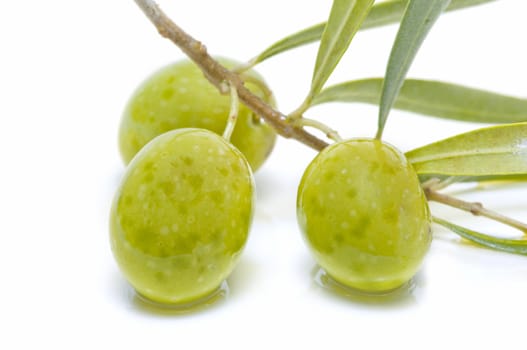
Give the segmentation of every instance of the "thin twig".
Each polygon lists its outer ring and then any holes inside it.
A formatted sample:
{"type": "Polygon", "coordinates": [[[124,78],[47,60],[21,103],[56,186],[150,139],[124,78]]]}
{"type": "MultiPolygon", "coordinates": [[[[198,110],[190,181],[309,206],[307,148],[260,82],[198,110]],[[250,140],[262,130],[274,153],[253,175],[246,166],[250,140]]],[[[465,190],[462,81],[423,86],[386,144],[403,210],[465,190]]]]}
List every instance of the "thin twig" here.
{"type": "Polygon", "coordinates": [[[453,184],[464,181],[465,180],[469,178],[470,177],[464,176],[450,176],[442,180],[438,178],[432,178],[422,183],[422,185],[423,189],[431,191],[436,191],[442,190],[453,184]]]}
{"type": "Polygon", "coordinates": [[[428,200],[437,202],[469,212],[476,216],[482,216],[515,228],[527,234],[527,224],[521,222],[485,208],[480,202],[468,202],[440,193],[429,188],[424,188],[425,193],[428,200]]]}
{"type": "Polygon", "coordinates": [[[426,191],[428,190],[432,190],[442,181],[438,178],[431,178],[421,183],[422,188],[426,191]]]}
{"type": "Polygon", "coordinates": [[[231,103],[228,121],[223,134],[223,138],[229,141],[231,137],[237,122],[239,109],[239,100],[236,89],[232,86],[230,86],[231,103]]]}
{"type": "Polygon", "coordinates": [[[273,93],[267,85],[261,80],[249,74],[239,73],[243,81],[246,83],[254,84],[256,86],[261,90],[264,95],[265,99],[268,101],[274,100],[274,96],[273,93]]]}
{"type": "Polygon", "coordinates": [[[291,121],[295,126],[306,127],[311,127],[319,130],[323,132],[326,136],[328,138],[336,142],[342,141],[342,139],[338,132],[325,124],[317,120],[309,119],[304,117],[291,121]]]}
{"type": "Polygon", "coordinates": [[[260,116],[282,136],[286,138],[293,138],[316,150],[321,150],[327,146],[327,143],[302,129],[291,124],[285,121],[285,115],[273,108],[247,89],[239,75],[229,70],[220,64],[209,55],[204,45],[199,41],[195,39],[185,32],[166,15],[153,0],[134,0],[157,29],[162,36],[170,40],[174,43],[193,61],[197,64],[204,73],[207,79],[219,89],[222,93],[227,93],[224,88],[226,82],[230,85],[235,87],[239,98],[245,105],[255,113],[260,116]]]}

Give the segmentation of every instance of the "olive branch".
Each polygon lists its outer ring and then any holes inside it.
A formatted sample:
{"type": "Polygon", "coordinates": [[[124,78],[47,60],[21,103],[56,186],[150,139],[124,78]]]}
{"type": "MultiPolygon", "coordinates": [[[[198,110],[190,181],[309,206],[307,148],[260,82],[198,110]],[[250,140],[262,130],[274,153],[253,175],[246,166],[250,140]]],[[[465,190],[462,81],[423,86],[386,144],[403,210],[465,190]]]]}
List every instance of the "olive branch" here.
{"type": "MultiPolygon", "coordinates": [[[[427,199],[463,210],[477,216],[484,216],[527,233],[527,225],[487,209],[481,203],[471,203],[439,192],[452,184],[465,181],[508,180],[522,181],[527,173],[526,154],[522,150],[527,134],[527,100],[447,83],[405,78],[408,70],[421,45],[433,25],[443,12],[494,1],[490,0],[394,0],[374,4],[373,0],[341,1],[335,0],[328,21],[300,31],[279,41],[245,64],[230,70],[224,67],[208,54],[205,45],[188,34],[173,21],[151,0],[134,0],[162,36],[170,40],[201,68],[206,78],[224,94],[236,95],[239,100],[271,126],[283,137],[292,138],[318,151],[328,146],[327,142],[306,131],[306,127],[316,128],[333,141],[342,140],[337,132],[320,121],[304,118],[303,114],[312,106],[330,102],[363,102],[379,105],[378,129],[376,137],[380,139],[390,110],[396,108],[431,116],[457,120],[485,123],[498,123],[502,125],[479,129],[409,151],[406,155],[420,177],[427,199]],[[318,40],[320,44],[310,90],[305,99],[297,109],[288,114],[277,111],[245,87],[242,72],[279,53],[318,40]],[[346,82],[325,88],[325,83],[357,32],[360,30],[401,21],[384,77],[346,82]]],[[[527,240],[503,239],[464,228],[439,218],[433,218],[435,222],[468,239],[493,249],[527,255],[527,240]]]]}

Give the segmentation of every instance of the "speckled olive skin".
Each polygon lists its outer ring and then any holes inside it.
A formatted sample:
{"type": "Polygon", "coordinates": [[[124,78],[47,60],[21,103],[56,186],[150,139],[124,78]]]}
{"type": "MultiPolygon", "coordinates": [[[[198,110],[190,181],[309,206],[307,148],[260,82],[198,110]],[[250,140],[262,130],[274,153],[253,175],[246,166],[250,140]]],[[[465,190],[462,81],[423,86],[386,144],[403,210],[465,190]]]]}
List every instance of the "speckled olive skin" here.
{"type": "Polygon", "coordinates": [[[110,217],[110,234],[112,251],[120,268],[131,285],[143,296],[159,303],[176,304],[191,302],[209,294],[219,287],[233,269],[247,240],[253,214],[254,194],[254,184],[249,165],[241,153],[221,137],[207,130],[193,129],[178,129],[166,133],[154,139],[141,150],[129,165],[114,199],[110,217]]]}
{"type": "Polygon", "coordinates": [[[419,269],[431,241],[429,208],[415,171],[401,152],[381,141],[369,139],[353,139],[333,144],[323,150],[306,169],[298,189],[297,206],[297,219],[304,236],[319,265],[332,277],[343,285],[368,292],[384,292],[397,288],[411,279],[419,269]]]}
{"type": "MultiPolygon", "coordinates": [[[[155,137],[167,131],[178,128],[204,128],[221,135],[225,128],[230,110],[230,96],[221,94],[204,76],[200,69],[192,61],[184,60],[165,67],[156,72],[140,85],[129,101],[122,116],[119,132],[119,146],[123,161],[127,164],[139,150],[149,141],[155,137]]],[[[250,110],[240,103],[238,121],[231,137],[231,141],[245,156],[254,171],[258,169],[270,154],[275,143],[276,133],[271,127],[264,123],[250,110]]],[[[274,99],[258,86],[248,81],[246,87],[271,105],[275,105],[274,99]]],[[[253,71],[245,73],[264,84],[263,78],[253,71]]],[[[234,61],[220,58],[220,62],[229,67],[237,65],[234,61]]]]}

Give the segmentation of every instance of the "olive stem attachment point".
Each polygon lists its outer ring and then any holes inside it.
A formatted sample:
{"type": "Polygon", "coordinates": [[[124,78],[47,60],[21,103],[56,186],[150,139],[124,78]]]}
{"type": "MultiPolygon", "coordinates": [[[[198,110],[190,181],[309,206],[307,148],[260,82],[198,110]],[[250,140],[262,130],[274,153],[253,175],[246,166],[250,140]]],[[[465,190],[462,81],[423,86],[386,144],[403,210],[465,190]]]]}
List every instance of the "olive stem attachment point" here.
{"type": "Polygon", "coordinates": [[[223,134],[223,138],[229,142],[236,124],[238,118],[239,106],[239,100],[236,88],[232,85],[229,85],[230,91],[231,101],[230,110],[226,126],[223,134]]]}
{"type": "Polygon", "coordinates": [[[380,142],[382,139],[383,129],[379,128],[376,134],[375,139],[379,140],[380,142]]]}
{"type": "Polygon", "coordinates": [[[438,178],[435,177],[428,180],[423,183],[422,182],[422,186],[425,190],[429,190],[436,191],[442,190],[453,184],[466,180],[469,177],[463,176],[450,176],[442,180],[438,178]]]}

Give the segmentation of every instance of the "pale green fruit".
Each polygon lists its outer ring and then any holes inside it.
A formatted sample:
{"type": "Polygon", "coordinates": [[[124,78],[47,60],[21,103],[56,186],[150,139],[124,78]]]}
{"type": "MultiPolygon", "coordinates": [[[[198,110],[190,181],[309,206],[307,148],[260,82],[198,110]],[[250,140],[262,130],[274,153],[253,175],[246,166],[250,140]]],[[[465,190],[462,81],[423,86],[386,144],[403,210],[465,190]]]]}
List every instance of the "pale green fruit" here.
{"type": "Polygon", "coordinates": [[[364,139],[353,139],[333,144],[323,150],[306,169],[298,190],[297,205],[297,218],[305,239],[319,265],[336,281],[346,286],[369,292],[383,292],[394,289],[406,283],[416,274],[429,247],[431,241],[429,208],[416,173],[403,154],[391,146],[378,140],[364,139]]]}
{"type": "Polygon", "coordinates": [[[253,214],[254,194],[254,184],[249,165],[241,153],[221,137],[207,130],[193,129],[178,129],[159,136],[146,145],[130,163],[115,197],[111,211],[110,227],[111,245],[115,258],[125,277],[140,295],[159,303],[176,304],[193,302],[215,291],[232,271],[247,240],[253,214]]]}
{"type": "MultiPolygon", "coordinates": [[[[138,87],[126,106],[120,125],[119,136],[120,151],[124,162],[128,163],[139,150],[148,142],[155,137],[169,130],[180,128],[204,128],[221,135],[225,128],[230,110],[230,96],[220,94],[217,90],[204,76],[200,69],[192,61],[184,60],[167,66],[156,72],[138,87]]],[[[276,137],[275,131],[244,105],[240,104],[239,117],[230,141],[243,153],[254,171],[260,167],[272,151],[276,137]]],[[[274,106],[274,100],[267,87],[263,88],[257,84],[247,80],[246,87],[265,101],[274,106]]],[[[266,86],[262,78],[254,70],[246,73],[253,79],[266,86]]],[[[229,67],[236,66],[235,62],[221,58],[220,62],[229,67]]]]}

